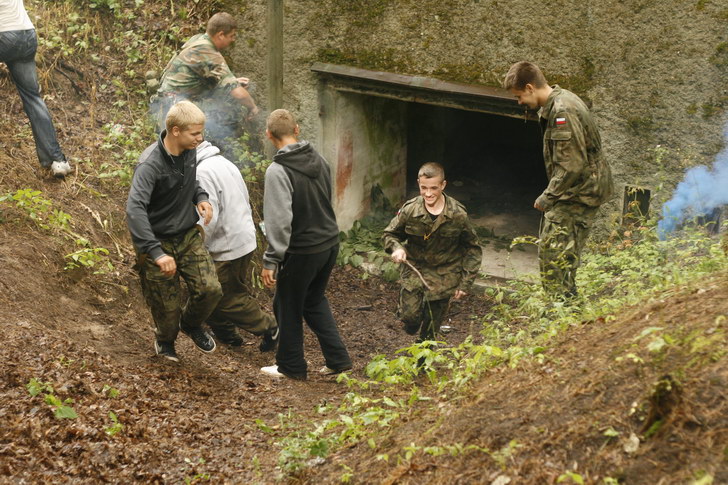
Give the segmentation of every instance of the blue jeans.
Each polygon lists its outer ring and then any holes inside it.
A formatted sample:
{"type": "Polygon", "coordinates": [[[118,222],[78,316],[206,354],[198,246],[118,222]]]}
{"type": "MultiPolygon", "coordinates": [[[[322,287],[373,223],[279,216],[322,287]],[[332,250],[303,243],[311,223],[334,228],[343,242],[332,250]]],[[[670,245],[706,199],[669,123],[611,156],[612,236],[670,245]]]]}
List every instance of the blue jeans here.
{"type": "Polygon", "coordinates": [[[37,37],[34,29],[0,32],[0,62],[4,62],[7,66],[21,98],[24,109],[30,121],[35,142],[37,155],[42,166],[48,168],[55,161],[61,161],[65,159],[58,142],[50,113],[40,94],[35,61],[35,56],[37,48],[37,37]]]}

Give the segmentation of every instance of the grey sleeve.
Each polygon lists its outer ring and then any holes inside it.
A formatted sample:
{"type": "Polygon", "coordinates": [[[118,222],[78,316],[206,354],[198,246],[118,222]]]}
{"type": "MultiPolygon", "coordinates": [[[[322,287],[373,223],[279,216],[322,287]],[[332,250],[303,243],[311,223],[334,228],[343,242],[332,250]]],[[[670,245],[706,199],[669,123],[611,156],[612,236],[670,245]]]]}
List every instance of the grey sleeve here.
{"type": "Polygon", "coordinates": [[[200,202],[209,200],[209,193],[197,182],[196,190],[195,195],[194,201],[193,201],[195,206],[199,204],[200,202]]]}
{"type": "Polygon", "coordinates": [[[126,207],[127,221],[133,243],[138,252],[147,254],[155,261],[164,254],[160,243],[155,236],[148,218],[148,208],[155,185],[156,175],[154,168],[148,163],[140,163],[134,173],[126,207]]]}
{"type": "Polygon", "coordinates": [[[268,246],[263,257],[264,268],[276,270],[283,259],[288,249],[291,235],[293,214],[292,209],[292,201],[293,187],[285,170],[280,164],[272,163],[266,171],[264,189],[264,219],[268,246]]]}

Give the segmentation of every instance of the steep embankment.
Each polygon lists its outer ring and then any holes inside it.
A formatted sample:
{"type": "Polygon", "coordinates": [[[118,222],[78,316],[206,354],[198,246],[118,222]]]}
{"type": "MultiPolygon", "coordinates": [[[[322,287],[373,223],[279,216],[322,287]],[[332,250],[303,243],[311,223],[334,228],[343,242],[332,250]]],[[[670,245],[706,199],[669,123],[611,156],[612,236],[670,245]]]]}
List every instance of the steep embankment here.
{"type": "Polygon", "coordinates": [[[611,318],[578,323],[554,341],[540,357],[512,368],[504,366],[489,372],[461,399],[449,400],[445,397],[420,409],[403,423],[377,439],[373,448],[363,443],[337,453],[323,469],[306,477],[306,483],[333,482],[352,469],[353,483],[411,484],[472,483],[498,484],[595,483],[655,484],[728,483],[728,359],[728,275],[724,273],[688,286],[676,288],[611,318]]]}

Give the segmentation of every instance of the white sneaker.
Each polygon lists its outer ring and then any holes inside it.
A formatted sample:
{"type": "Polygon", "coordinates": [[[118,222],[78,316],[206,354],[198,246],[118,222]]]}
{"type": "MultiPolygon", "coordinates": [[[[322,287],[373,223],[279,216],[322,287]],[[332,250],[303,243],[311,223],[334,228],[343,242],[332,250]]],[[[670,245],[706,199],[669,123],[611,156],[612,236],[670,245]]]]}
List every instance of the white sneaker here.
{"type": "Polygon", "coordinates": [[[278,367],[277,365],[273,365],[271,366],[267,366],[260,369],[262,373],[277,378],[284,377],[286,376],[278,371],[278,367]]]}
{"type": "Polygon", "coordinates": [[[53,176],[57,178],[63,178],[67,175],[71,173],[72,169],[68,161],[53,161],[50,167],[50,170],[53,176]]]}

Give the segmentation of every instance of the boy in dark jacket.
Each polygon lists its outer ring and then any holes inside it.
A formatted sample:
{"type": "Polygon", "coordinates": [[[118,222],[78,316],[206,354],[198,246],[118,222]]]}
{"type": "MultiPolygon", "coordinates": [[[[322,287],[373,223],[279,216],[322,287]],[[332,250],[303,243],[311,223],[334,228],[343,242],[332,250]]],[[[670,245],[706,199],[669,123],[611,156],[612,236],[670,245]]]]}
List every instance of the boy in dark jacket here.
{"type": "Polygon", "coordinates": [[[158,141],[148,147],[141,155],[133,177],[126,208],[128,225],[137,254],[137,263],[143,293],[152,313],[156,328],[155,348],[158,355],[173,361],[178,361],[174,343],[180,329],[191,337],[197,347],[204,352],[215,351],[215,342],[201,326],[214,309],[222,294],[212,259],[205,248],[197,225],[198,211],[205,224],[209,223],[213,210],[208,200],[208,194],[201,189],[196,179],[196,147],[202,140],[205,116],[192,102],[184,101],[172,106],[166,118],[166,130],[160,134],[158,141]],[[180,297],[180,276],[185,280],[190,297],[183,307],[180,297]]]}
{"type": "Polygon", "coordinates": [[[307,367],[303,350],[303,318],[317,336],[326,362],[320,372],[324,374],[337,374],[351,368],[352,362],[339,334],[325,294],[327,283],[338,253],[338,227],[331,202],[332,185],[329,164],[305,141],[298,142],[299,128],[291,113],[280,108],[268,116],[266,135],[278,150],[265,174],[264,211],[268,248],[264,255],[262,277],[264,284],[269,288],[275,287],[274,310],[280,331],[276,365],[261,368],[263,373],[277,377],[285,376],[296,379],[306,379],[307,367]]]}

